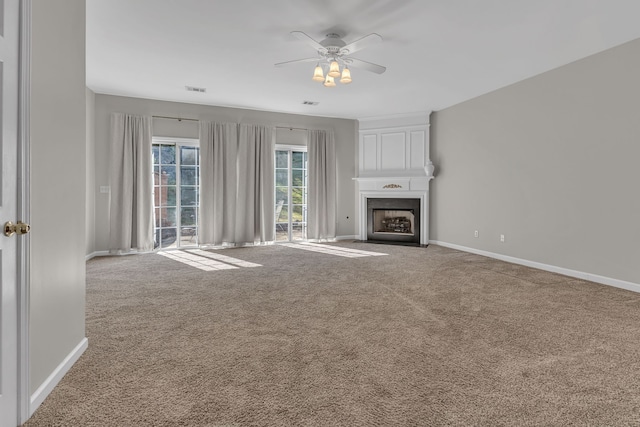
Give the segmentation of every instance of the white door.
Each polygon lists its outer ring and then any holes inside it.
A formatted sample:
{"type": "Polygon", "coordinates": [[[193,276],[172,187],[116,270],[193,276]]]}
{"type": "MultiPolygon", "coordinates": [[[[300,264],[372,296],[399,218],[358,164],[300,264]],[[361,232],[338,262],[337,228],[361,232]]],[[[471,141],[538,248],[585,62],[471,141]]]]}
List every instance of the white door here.
{"type": "Polygon", "coordinates": [[[4,225],[6,221],[17,222],[17,185],[18,113],[19,21],[19,0],[0,0],[0,153],[2,169],[0,191],[0,225],[2,229],[0,235],[0,332],[1,341],[0,356],[0,427],[14,427],[18,425],[18,326],[17,242],[17,236],[8,237],[4,235],[4,225]]]}

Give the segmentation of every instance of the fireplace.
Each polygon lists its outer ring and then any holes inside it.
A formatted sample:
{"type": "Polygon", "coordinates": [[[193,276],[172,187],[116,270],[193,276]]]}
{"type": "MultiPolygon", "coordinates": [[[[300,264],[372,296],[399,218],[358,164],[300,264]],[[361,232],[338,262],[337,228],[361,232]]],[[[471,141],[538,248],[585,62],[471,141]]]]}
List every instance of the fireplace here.
{"type": "Polygon", "coordinates": [[[418,198],[366,198],[367,210],[367,240],[376,241],[407,243],[421,244],[420,222],[422,217],[420,211],[422,201],[418,198]]]}

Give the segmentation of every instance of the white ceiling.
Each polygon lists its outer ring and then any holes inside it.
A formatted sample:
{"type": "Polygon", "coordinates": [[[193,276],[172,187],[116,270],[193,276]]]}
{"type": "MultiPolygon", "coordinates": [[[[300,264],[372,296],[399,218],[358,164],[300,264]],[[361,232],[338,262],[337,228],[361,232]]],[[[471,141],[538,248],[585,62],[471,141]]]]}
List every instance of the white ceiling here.
{"type": "Polygon", "coordinates": [[[350,119],[424,112],[441,109],[640,37],[640,0],[179,0],[87,0],[87,85],[97,93],[350,119]],[[379,75],[352,68],[353,84],[327,88],[311,80],[314,63],[304,63],[276,69],[274,63],[316,56],[313,48],[290,35],[295,30],[302,31],[319,41],[329,32],[339,32],[348,43],[375,31],[383,37],[382,42],[355,53],[353,57],[387,66],[387,72],[379,75]],[[205,87],[206,93],[186,92],[185,86],[205,87]],[[301,105],[304,100],[320,102],[317,106],[301,105]]]}

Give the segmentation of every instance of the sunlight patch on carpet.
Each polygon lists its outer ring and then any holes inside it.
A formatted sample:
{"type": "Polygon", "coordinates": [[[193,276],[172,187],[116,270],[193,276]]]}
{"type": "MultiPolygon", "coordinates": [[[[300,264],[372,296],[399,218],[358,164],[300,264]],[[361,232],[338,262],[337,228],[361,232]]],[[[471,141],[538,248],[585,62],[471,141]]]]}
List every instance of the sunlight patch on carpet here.
{"type": "Polygon", "coordinates": [[[231,269],[237,269],[239,267],[214,260],[209,258],[181,251],[169,251],[165,252],[158,252],[158,254],[165,257],[182,263],[199,269],[205,271],[211,271],[231,269]]]}
{"type": "Polygon", "coordinates": [[[260,267],[263,265],[259,264],[250,262],[227,256],[198,249],[193,250],[188,250],[188,252],[200,256],[205,257],[222,262],[240,267],[260,267]]]}
{"type": "Polygon", "coordinates": [[[320,244],[314,243],[302,242],[300,243],[287,243],[282,245],[290,248],[310,251],[334,255],[350,258],[366,257],[371,256],[383,256],[388,254],[353,249],[341,247],[320,244]]]}

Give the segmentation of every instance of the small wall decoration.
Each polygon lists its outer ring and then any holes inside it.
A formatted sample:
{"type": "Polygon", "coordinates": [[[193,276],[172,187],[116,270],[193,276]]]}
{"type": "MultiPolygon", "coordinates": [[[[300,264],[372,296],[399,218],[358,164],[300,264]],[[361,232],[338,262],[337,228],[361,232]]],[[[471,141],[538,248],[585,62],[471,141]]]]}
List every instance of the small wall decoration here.
{"type": "Polygon", "coordinates": [[[385,189],[393,189],[402,188],[402,186],[398,184],[388,184],[383,187],[385,189]]]}

